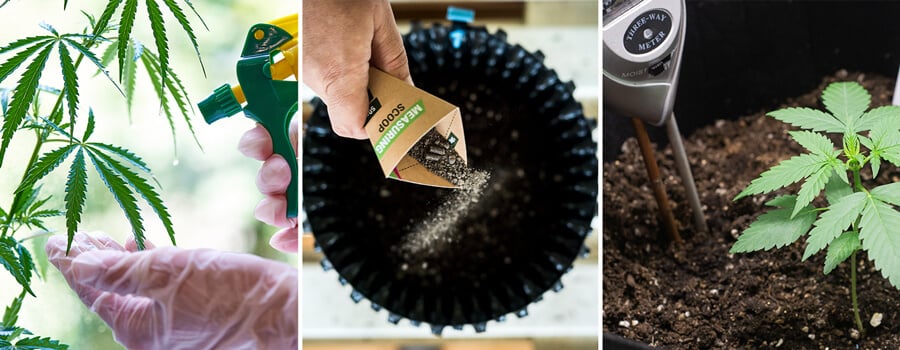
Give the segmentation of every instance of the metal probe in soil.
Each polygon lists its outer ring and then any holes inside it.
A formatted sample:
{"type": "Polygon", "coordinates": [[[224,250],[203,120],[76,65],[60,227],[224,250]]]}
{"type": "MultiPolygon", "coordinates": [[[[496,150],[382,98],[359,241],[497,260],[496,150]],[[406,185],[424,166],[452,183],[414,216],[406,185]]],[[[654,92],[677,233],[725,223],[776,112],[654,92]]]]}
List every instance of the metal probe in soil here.
{"type": "Polygon", "coordinates": [[[694,180],[681,135],[678,128],[674,113],[673,113],[666,123],[668,135],[672,148],[675,159],[676,166],[682,179],[686,195],[692,209],[695,227],[698,232],[708,232],[708,229],[699,197],[698,191],[694,180]]]}
{"type": "Polygon", "coordinates": [[[639,118],[632,118],[633,123],[647,171],[649,180],[653,189],[656,200],[661,213],[663,223],[666,229],[668,235],[668,239],[675,242],[680,245],[682,241],[681,237],[677,229],[676,223],[671,209],[665,189],[661,180],[657,163],[652,146],[643,121],[639,118]]]}

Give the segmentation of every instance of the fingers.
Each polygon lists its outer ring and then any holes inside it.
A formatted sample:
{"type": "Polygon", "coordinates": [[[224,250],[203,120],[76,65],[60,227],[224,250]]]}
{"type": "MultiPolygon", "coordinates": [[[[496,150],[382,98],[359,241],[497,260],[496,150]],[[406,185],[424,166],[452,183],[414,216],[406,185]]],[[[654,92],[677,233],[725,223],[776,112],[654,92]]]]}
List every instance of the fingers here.
{"type": "Polygon", "coordinates": [[[305,1],[303,5],[303,21],[302,39],[303,50],[302,79],[323,101],[327,105],[333,129],[338,136],[360,139],[368,138],[363,126],[367,110],[368,99],[366,90],[371,53],[374,23],[372,14],[375,6],[373,1],[305,1]],[[328,21],[320,20],[327,17],[328,21]]]}
{"type": "Polygon", "coordinates": [[[275,234],[270,240],[270,245],[274,248],[280,251],[290,253],[294,253],[298,252],[299,239],[298,234],[298,227],[294,227],[283,229],[275,234]]]}
{"type": "Polygon", "coordinates": [[[323,77],[324,90],[317,92],[327,106],[333,130],[340,136],[357,139],[369,139],[363,127],[367,113],[368,97],[366,88],[368,84],[368,65],[366,61],[362,63],[342,68],[330,67],[323,77]]]}
{"type": "Polygon", "coordinates": [[[273,153],[273,144],[269,133],[261,124],[256,124],[254,128],[244,133],[239,142],[238,148],[241,153],[248,157],[258,160],[263,161],[270,157],[273,153]]]}
{"type": "MultiPolygon", "coordinates": [[[[133,236],[131,236],[126,239],[126,243],[124,247],[126,251],[135,252],[139,251],[135,240],[133,236]]],[[[157,246],[149,240],[145,238],[144,243],[145,250],[153,249],[157,246]]]]}
{"type": "Polygon", "coordinates": [[[283,194],[286,190],[291,180],[291,171],[290,167],[285,159],[279,155],[275,154],[265,160],[258,173],[256,180],[256,184],[260,192],[264,194],[283,194]]]}
{"type": "Polygon", "coordinates": [[[283,195],[270,195],[263,199],[257,206],[254,212],[255,217],[259,220],[267,224],[274,226],[286,228],[295,227],[297,226],[297,218],[286,218],[287,202],[286,197],[283,195]]]}
{"type": "Polygon", "coordinates": [[[85,252],[71,261],[70,275],[72,279],[85,286],[104,292],[110,292],[122,295],[133,294],[150,298],[165,297],[173,293],[172,288],[178,288],[178,276],[186,272],[186,258],[177,254],[178,248],[164,247],[140,252],[112,251],[101,251],[97,250],[85,252]]]}
{"type": "Polygon", "coordinates": [[[377,3],[376,8],[374,22],[375,28],[372,46],[372,53],[371,62],[372,66],[378,68],[399,79],[403,80],[412,85],[412,81],[409,70],[408,61],[402,39],[397,27],[390,5],[387,1],[377,3]]]}

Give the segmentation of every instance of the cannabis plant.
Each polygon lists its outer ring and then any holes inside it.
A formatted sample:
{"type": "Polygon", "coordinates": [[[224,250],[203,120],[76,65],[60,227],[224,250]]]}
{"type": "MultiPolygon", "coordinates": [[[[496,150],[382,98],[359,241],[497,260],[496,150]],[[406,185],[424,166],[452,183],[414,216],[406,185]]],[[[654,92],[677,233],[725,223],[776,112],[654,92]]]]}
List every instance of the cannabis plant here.
{"type": "MultiPolygon", "coordinates": [[[[174,231],[169,213],[154,185],[155,181],[147,164],[138,156],[124,147],[91,139],[98,122],[89,104],[79,98],[79,81],[85,77],[101,74],[110,81],[111,88],[127,102],[129,113],[135,92],[136,71],[141,66],[148,76],[174,134],[174,118],[181,115],[191,130],[188,109],[192,108],[185,89],[169,63],[169,49],[163,10],[167,9],[179,24],[199,57],[199,50],[193,30],[178,0],[143,0],[156,52],[143,46],[132,34],[139,5],[138,0],[109,0],[98,17],[82,11],[87,24],[83,31],[63,34],[48,23],[39,24],[48,34],[22,38],[0,47],[0,84],[10,82],[14,73],[20,72],[18,82],[0,90],[0,109],[2,120],[0,131],[0,171],[11,171],[4,168],[5,155],[14,137],[31,137],[34,144],[20,181],[15,187],[0,189],[11,191],[11,203],[0,203],[0,264],[15,278],[23,292],[5,309],[0,325],[0,349],[64,349],[68,346],[50,338],[36,336],[18,324],[18,314],[26,295],[36,296],[30,285],[33,279],[42,275],[46,261],[34,257],[26,241],[32,238],[34,252],[41,255],[46,235],[52,231],[45,223],[46,218],[64,217],[69,248],[80,222],[87,199],[88,180],[100,179],[122,210],[140,249],[144,248],[144,228],[138,200],[143,199],[162,223],[174,245],[174,231]],[[56,207],[51,195],[42,195],[41,180],[67,160],[69,164],[64,188],[54,189],[63,200],[63,207],[56,207]],[[62,86],[54,87],[40,84],[47,72],[61,76],[62,86]],[[109,74],[107,67],[117,56],[118,80],[109,74]],[[52,56],[58,59],[60,65],[53,69],[46,64],[52,56]],[[89,176],[88,168],[93,168],[96,176],[89,176]]],[[[12,8],[2,8],[4,18],[13,18],[12,8]]],[[[196,13],[190,0],[184,0],[184,4],[196,13]]],[[[0,3],[0,7],[9,4],[7,0],[0,3]]]]}
{"type": "Polygon", "coordinates": [[[790,132],[790,136],[809,152],[788,159],[764,172],[737,196],[735,200],[748,196],[768,193],[803,180],[797,195],[780,195],[765,204],[777,208],[762,215],[746,229],[732,247],[731,253],[756,251],[784,247],[805,235],[807,243],[803,260],[827,248],[823,273],[828,274],[844,261],[850,259],[851,296],[856,326],[862,332],[863,328],[859,313],[856,288],[856,256],[858,251],[865,250],[875,266],[894,287],[900,288],[900,233],[894,230],[900,227],[900,213],[893,207],[900,204],[900,183],[875,186],[863,183],[860,175],[863,170],[871,171],[872,179],[878,176],[884,162],[900,167],[900,106],[885,106],[868,110],[872,99],[863,87],[854,82],[831,83],[822,93],[822,102],[829,113],[809,108],[787,108],[768,113],[770,117],[803,129],[790,132]],[[842,146],[839,150],[827,135],[829,133],[841,135],[842,146]],[[812,202],[824,191],[826,207],[816,207],[812,202]]]}

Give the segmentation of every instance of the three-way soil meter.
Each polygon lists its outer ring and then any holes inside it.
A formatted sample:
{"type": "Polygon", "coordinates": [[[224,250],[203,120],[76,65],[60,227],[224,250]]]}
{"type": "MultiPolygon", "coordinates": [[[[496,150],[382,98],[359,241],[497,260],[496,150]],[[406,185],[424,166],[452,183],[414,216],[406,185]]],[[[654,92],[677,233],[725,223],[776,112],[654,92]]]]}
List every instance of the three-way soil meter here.
{"type": "Polygon", "coordinates": [[[561,81],[555,72],[542,64],[543,54],[508,43],[502,29],[494,33],[456,20],[451,26],[414,24],[403,39],[415,85],[461,108],[470,167],[491,173],[480,199],[454,222],[454,238],[420,250],[403,249],[412,231],[438,209],[457,190],[425,186],[385,178],[370,142],[341,138],[331,131],[326,106],[318,102],[307,124],[303,150],[303,205],[318,248],[324,253],[323,267],[336,269],[341,283],[352,285],[351,298],[357,302],[368,298],[374,310],[387,309],[389,323],[407,319],[413,324],[430,323],[432,332],[439,335],[445,327],[460,329],[471,324],[477,332],[485,331],[488,320],[503,321],[510,312],[522,318],[528,305],[541,299],[546,290],[561,291],[560,279],[577,257],[588,253],[583,240],[592,231],[591,222],[597,215],[598,175],[597,145],[591,136],[592,126],[584,116],[582,107],[573,97],[574,83],[561,81]]]}
{"type": "Polygon", "coordinates": [[[623,115],[632,116],[648,175],[670,240],[680,243],[681,239],[659,173],[651,144],[644,126],[645,122],[657,126],[665,124],[675,157],[677,167],[686,188],[686,193],[694,215],[694,225],[698,231],[705,232],[707,228],[699,198],[673,110],[683,48],[686,19],[683,0],[603,0],[603,63],[604,104],[623,115]]]}

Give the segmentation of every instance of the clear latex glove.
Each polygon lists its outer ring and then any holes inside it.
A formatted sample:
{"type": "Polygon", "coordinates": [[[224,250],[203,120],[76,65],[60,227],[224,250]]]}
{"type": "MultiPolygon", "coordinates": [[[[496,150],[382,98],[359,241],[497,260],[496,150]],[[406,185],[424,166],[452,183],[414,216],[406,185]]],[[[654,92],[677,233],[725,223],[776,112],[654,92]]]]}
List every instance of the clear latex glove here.
{"type": "MultiPolygon", "coordinates": [[[[259,171],[256,181],[257,188],[266,196],[255,208],[255,216],[258,220],[274,226],[283,228],[271,238],[270,245],[279,250],[286,252],[298,252],[298,220],[294,218],[286,218],[287,201],[285,195],[291,176],[289,165],[280,155],[274,153],[271,139],[267,130],[258,123],[254,128],[246,132],[241,138],[238,148],[246,156],[264,162],[259,171]]],[[[296,154],[298,147],[298,122],[295,118],[290,125],[289,134],[296,154]]]]}
{"type": "Polygon", "coordinates": [[[52,236],[45,246],[50,262],[57,267],[85,305],[98,314],[112,329],[116,340],[130,349],[296,349],[298,345],[298,271],[286,264],[263,259],[254,255],[223,252],[204,249],[193,250],[165,247],[136,252],[133,241],[124,247],[103,234],[90,235],[77,233],[69,253],[66,257],[66,237],[52,236]]]}
{"type": "Polygon", "coordinates": [[[323,0],[303,0],[302,42],[303,48],[302,81],[321,98],[327,106],[333,130],[338,136],[360,139],[368,139],[364,126],[369,101],[366,89],[370,65],[411,84],[407,55],[388,0],[343,1],[323,0]]]}

